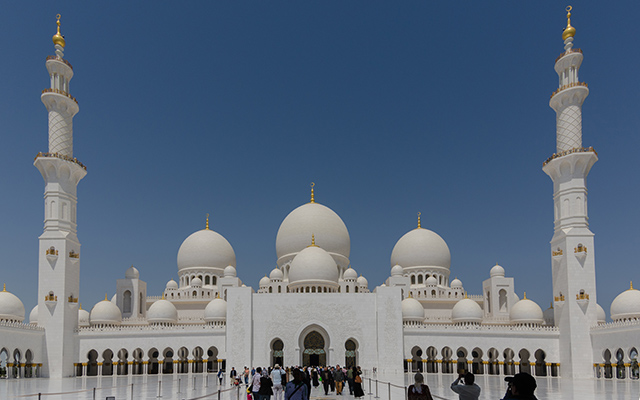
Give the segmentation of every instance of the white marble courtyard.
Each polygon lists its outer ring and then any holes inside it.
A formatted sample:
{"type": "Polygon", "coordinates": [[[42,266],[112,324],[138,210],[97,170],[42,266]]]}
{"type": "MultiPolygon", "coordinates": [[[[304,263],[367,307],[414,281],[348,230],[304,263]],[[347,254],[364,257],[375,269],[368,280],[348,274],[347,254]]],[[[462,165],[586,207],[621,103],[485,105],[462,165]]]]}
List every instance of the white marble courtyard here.
{"type": "MultiPolygon", "coordinates": [[[[66,378],[61,380],[45,379],[26,379],[0,380],[0,399],[37,399],[40,392],[42,399],[93,399],[95,390],[95,399],[105,399],[111,396],[118,400],[141,399],[218,399],[218,388],[221,400],[233,400],[246,399],[246,392],[232,388],[225,383],[219,387],[215,375],[204,376],[200,374],[192,375],[186,374],[177,376],[141,376],[66,378]]],[[[640,399],[640,382],[629,380],[573,380],[558,378],[537,378],[538,388],[536,394],[539,400],[587,400],[606,399],[617,400],[640,399]]],[[[406,374],[378,376],[377,397],[375,380],[364,379],[365,400],[404,400],[404,389],[396,387],[410,384],[411,378],[406,374]],[[381,382],[391,382],[392,386],[381,382]]],[[[426,374],[426,381],[436,399],[458,399],[449,387],[455,376],[444,374],[426,374]]],[[[496,376],[477,376],[477,382],[482,388],[480,399],[501,399],[506,388],[503,378],[496,376]]],[[[321,386],[311,392],[312,399],[353,399],[346,388],[342,397],[331,393],[326,397],[321,386]]]]}

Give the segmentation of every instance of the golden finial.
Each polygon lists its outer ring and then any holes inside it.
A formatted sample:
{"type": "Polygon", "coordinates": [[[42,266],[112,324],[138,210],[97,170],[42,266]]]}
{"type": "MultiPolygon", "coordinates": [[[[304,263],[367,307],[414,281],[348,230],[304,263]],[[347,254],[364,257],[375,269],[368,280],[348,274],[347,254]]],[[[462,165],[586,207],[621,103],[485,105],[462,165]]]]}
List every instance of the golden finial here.
{"type": "Polygon", "coordinates": [[[570,21],[572,6],[571,7],[570,5],[566,7],[567,15],[567,25],[563,32],[562,37],[563,41],[570,37],[574,37],[576,31],[574,27],[572,27],[570,21]]]}
{"type": "Polygon", "coordinates": [[[79,310],[82,310],[82,305],[83,304],[79,303],[79,310]]]}
{"type": "Polygon", "coordinates": [[[161,300],[164,300],[165,299],[164,292],[163,292],[161,296],[161,300]]]}
{"type": "Polygon", "coordinates": [[[421,228],[421,212],[419,212],[417,213],[418,219],[418,221],[417,228],[421,228]]]}
{"type": "Polygon", "coordinates": [[[523,299],[526,300],[527,299],[526,294],[526,292],[524,292],[524,296],[523,299]]]}
{"type": "Polygon", "coordinates": [[[109,294],[105,293],[105,301],[108,301],[108,295],[109,294]]]}
{"type": "Polygon", "coordinates": [[[553,303],[551,300],[550,304],[550,308],[553,309],[553,303]]]}
{"type": "Polygon", "coordinates": [[[313,182],[312,181],[310,185],[311,187],[311,196],[310,203],[315,203],[314,194],[314,189],[315,183],[313,182]]]}
{"type": "Polygon", "coordinates": [[[65,46],[65,40],[63,36],[61,35],[60,30],[60,20],[61,16],[62,15],[58,14],[56,15],[57,21],[57,32],[52,38],[53,42],[55,45],[59,45],[64,48],[65,46]]]}
{"type": "Polygon", "coordinates": [[[220,294],[218,293],[216,293],[216,298],[219,299],[220,299],[220,294]]]}
{"type": "Polygon", "coordinates": [[[6,292],[6,283],[3,283],[3,292],[6,292]]]}
{"type": "Polygon", "coordinates": [[[412,298],[413,298],[412,294],[413,293],[409,292],[409,296],[407,297],[412,298]]]}
{"type": "Polygon", "coordinates": [[[316,235],[312,234],[312,239],[310,247],[317,247],[315,243],[315,236],[316,235]]]}
{"type": "Polygon", "coordinates": [[[632,281],[630,281],[630,289],[628,290],[634,290],[632,283],[632,281]]]}
{"type": "Polygon", "coordinates": [[[468,299],[468,294],[466,290],[465,293],[465,297],[463,298],[468,299]]]}
{"type": "Polygon", "coordinates": [[[206,224],[205,229],[208,230],[209,230],[209,215],[207,212],[206,217],[206,224]]]}

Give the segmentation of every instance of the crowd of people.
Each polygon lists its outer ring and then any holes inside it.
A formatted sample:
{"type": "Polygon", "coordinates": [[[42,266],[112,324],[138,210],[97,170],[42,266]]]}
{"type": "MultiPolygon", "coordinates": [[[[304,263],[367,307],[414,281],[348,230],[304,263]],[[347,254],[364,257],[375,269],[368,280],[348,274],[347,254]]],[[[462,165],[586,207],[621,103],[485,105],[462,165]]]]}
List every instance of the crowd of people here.
{"type": "MultiPolygon", "coordinates": [[[[247,389],[247,400],[271,400],[271,396],[276,400],[309,400],[312,388],[317,389],[321,383],[325,396],[334,391],[336,395],[342,395],[345,387],[349,389],[349,394],[357,399],[365,396],[362,387],[362,370],[358,367],[346,368],[339,365],[320,367],[299,367],[283,368],[277,364],[272,368],[264,368],[258,367],[250,370],[246,365],[241,373],[232,368],[229,374],[232,385],[240,385],[244,384],[247,389]]],[[[534,394],[537,384],[535,378],[527,373],[519,373],[514,376],[506,377],[507,387],[506,393],[501,400],[537,400],[534,394]]],[[[450,389],[457,394],[460,400],[478,400],[482,390],[475,382],[475,375],[470,372],[460,371],[458,377],[451,384],[450,389]]],[[[424,382],[424,376],[418,372],[414,377],[414,384],[407,389],[407,400],[433,400],[429,387],[424,382]]],[[[224,372],[220,369],[217,375],[222,385],[224,372]]]]}
{"type": "MultiPolygon", "coordinates": [[[[341,396],[346,387],[350,394],[357,398],[365,397],[362,387],[362,370],[358,367],[345,368],[339,365],[322,367],[294,367],[284,368],[277,364],[272,368],[264,368],[260,367],[249,369],[246,365],[241,372],[237,371],[232,366],[229,375],[231,385],[240,385],[244,384],[247,389],[247,400],[271,400],[271,396],[276,400],[309,400],[312,388],[318,388],[321,384],[326,396],[331,392],[341,396]]],[[[217,373],[222,385],[224,374],[222,370],[217,373]]]]}

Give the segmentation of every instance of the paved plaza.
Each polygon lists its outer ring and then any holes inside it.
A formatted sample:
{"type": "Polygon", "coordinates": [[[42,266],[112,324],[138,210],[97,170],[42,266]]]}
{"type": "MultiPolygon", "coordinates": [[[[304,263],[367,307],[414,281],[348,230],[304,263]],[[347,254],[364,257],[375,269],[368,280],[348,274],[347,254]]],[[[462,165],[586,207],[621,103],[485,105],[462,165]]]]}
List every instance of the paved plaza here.
{"type": "MultiPolygon", "coordinates": [[[[220,400],[246,400],[246,393],[243,387],[239,390],[224,383],[219,387],[215,375],[189,374],[177,376],[141,376],[66,378],[61,380],[45,379],[28,379],[0,380],[0,399],[37,399],[40,392],[42,399],[93,399],[95,390],[95,399],[105,399],[111,396],[118,400],[141,399],[217,399],[220,388],[220,400]]],[[[536,394],[539,400],[589,400],[604,399],[619,400],[640,399],[640,382],[628,380],[571,380],[559,378],[537,378],[538,388],[536,394]]],[[[364,400],[404,400],[404,386],[410,384],[410,378],[408,374],[378,376],[377,392],[375,379],[364,378],[363,388],[366,394],[364,400]]],[[[482,388],[480,399],[501,400],[506,388],[503,378],[495,376],[477,376],[477,382],[482,388]]],[[[458,399],[448,386],[456,378],[452,375],[435,375],[424,375],[435,399],[458,399]]],[[[321,386],[312,389],[311,398],[319,400],[353,399],[346,388],[341,397],[332,393],[325,397],[321,386]]]]}

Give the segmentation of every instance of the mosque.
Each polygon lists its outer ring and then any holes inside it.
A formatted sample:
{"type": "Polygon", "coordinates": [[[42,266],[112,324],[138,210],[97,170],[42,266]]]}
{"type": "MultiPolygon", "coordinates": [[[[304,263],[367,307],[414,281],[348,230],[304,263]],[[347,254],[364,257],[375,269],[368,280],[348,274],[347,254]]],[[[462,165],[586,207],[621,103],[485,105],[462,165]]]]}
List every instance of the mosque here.
{"type": "Polygon", "coordinates": [[[443,375],[463,369],[479,374],[508,375],[523,371],[534,375],[585,378],[639,379],[638,352],[640,345],[640,291],[632,288],[621,293],[610,305],[611,322],[607,322],[603,308],[597,304],[593,234],[588,225],[586,176],[598,158],[594,149],[582,145],[582,105],[590,89],[577,78],[584,54],[573,46],[575,30],[567,13],[567,25],[562,35],[564,50],[554,64],[560,82],[549,103],[557,115],[557,151],[542,166],[553,182],[554,204],[554,230],[549,251],[554,299],[552,306],[544,311],[533,300],[516,296],[513,279],[500,264],[491,268],[476,295],[470,295],[459,279],[451,279],[451,255],[445,239],[419,224],[399,239],[391,252],[389,278],[374,287],[350,266],[350,235],[337,212],[315,201],[313,185],[309,201],[290,212],[280,225],[276,240],[277,266],[261,279],[257,291],[237,278],[234,248],[224,237],[207,226],[186,238],[177,252],[178,280],[170,279],[161,296],[149,296],[145,282],[136,267],[130,267],[116,283],[116,294],[85,311],[78,305],[81,251],[76,222],[77,185],[86,175],[86,167],[74,157],[72,120],[80,108],[69,87],[74,68],[64,57],[65,40],[60,31],[60,19],[53,40],[56,53],[45,60],[51,83],[40,95],[48,113],[49,149],[36,155],[34,164],[45,180],[43,233],[39,238],[38,303],[27,318],[22,300],[4,289],[0,294],[0,377],[9,378],[163,374],[203,374],[233,367],[279,365],[346,365],[391,372],[418,371],[443,375]]]}

